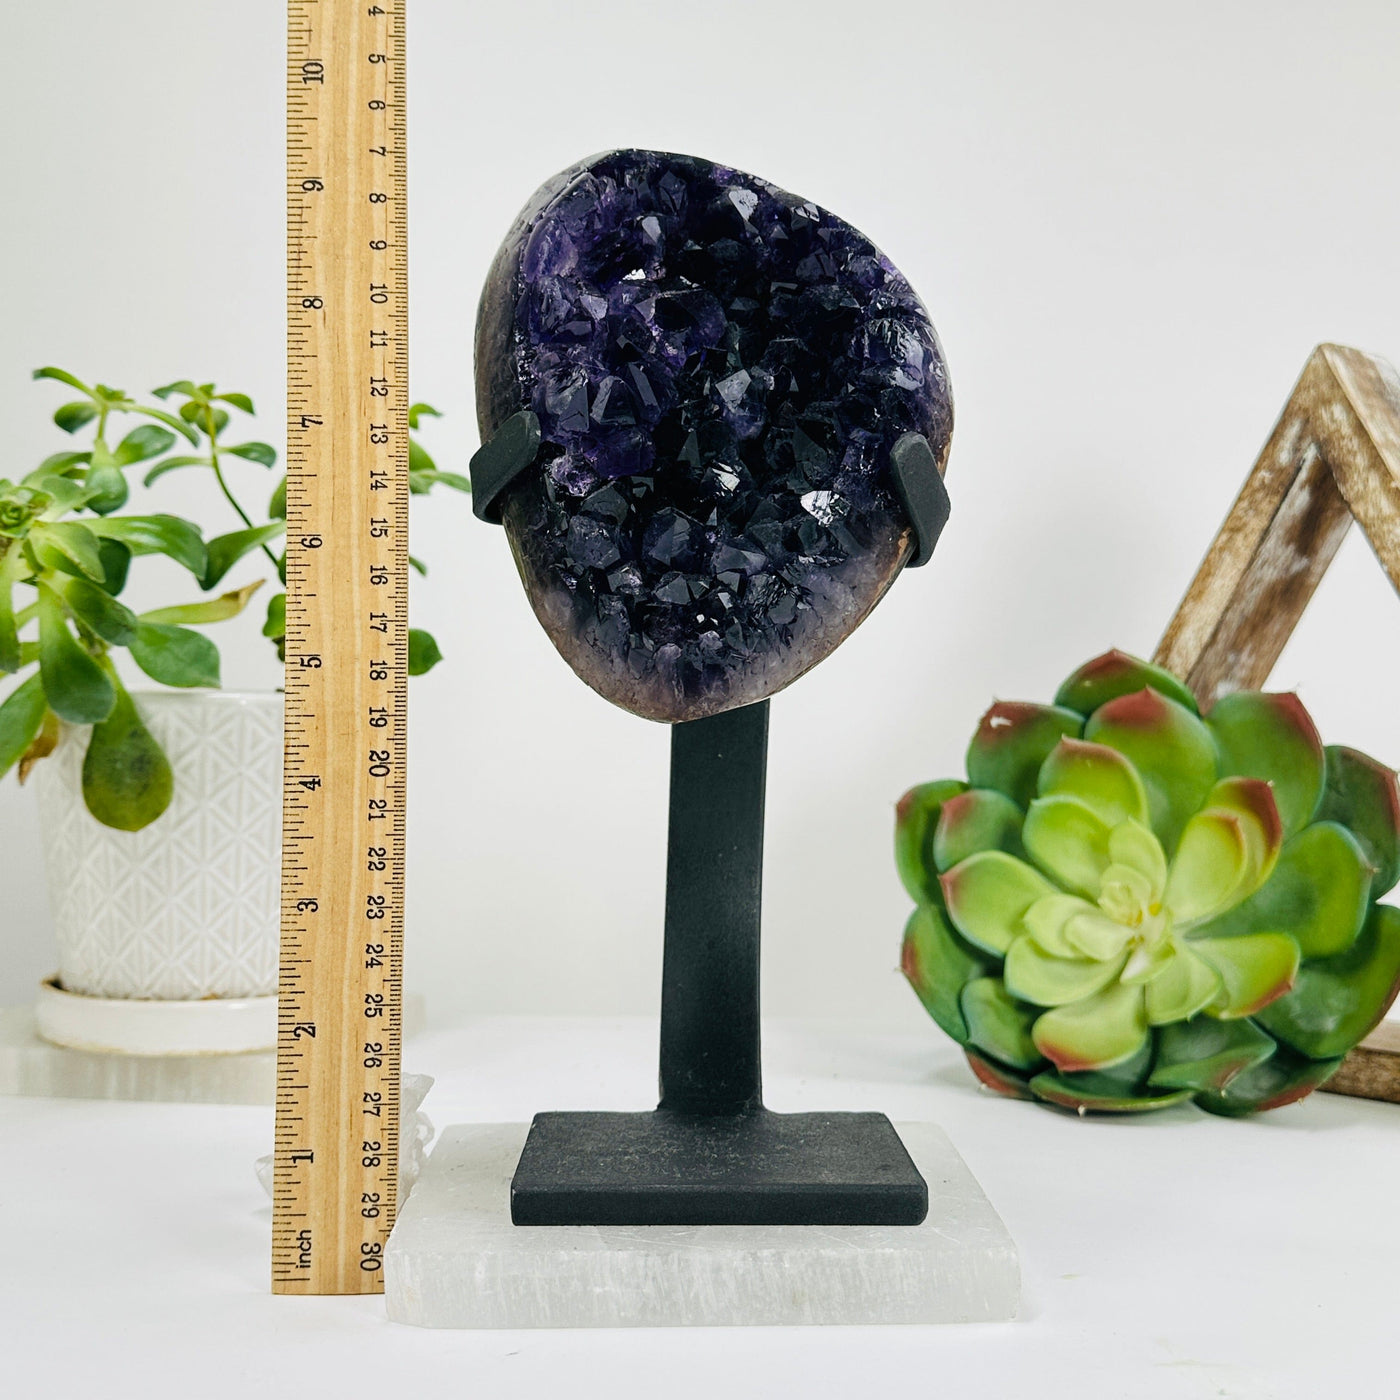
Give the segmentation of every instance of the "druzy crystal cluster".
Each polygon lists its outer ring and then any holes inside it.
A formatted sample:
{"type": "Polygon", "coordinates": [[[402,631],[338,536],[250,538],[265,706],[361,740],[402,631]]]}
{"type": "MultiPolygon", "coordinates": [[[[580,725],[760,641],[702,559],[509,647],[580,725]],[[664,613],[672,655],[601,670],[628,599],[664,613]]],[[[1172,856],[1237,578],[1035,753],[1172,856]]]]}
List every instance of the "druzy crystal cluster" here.
{"type": "Polygon", "coordinates": [[[909,556],[912,532],[891,489],[889,449],[906,432],[925,435],[941,470],[952,429],[951,399],[943,356],[927,313],[903,276],[860,232],[821,208],[752,176],[691,157],[633,150],[610,153],[562,173],[527,205],[498,256],[483,296],[477,340],[478,406],[484,440],[521,408],[539,416],[539,457],[506,498],[502,516],[536,613],[563,654],[593,688],[639,714],[666,721],[691,719],[764,698],[820,660],[869,612],[909,556]]]}

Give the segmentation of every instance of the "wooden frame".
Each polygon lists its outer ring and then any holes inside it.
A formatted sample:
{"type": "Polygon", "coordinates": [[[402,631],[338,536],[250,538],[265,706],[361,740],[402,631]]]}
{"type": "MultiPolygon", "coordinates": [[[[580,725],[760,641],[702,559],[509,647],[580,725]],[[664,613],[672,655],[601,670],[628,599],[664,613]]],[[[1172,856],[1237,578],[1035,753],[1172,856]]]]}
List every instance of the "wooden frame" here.
{"type": "MultiPolygon", "coordinates": [[[[1354,519],[1360,526],[1395,588],[1400,592],[1400,377],[1386,361],[1345,346],[1322,344],[1312,353],[1275,427],[1158,646],[1154,660],[1185,679],[1205,708],[1230,691],[1262,688],[1354,519]]],[[[1384,1022],[1349,1058],[1325,1088],[1333,1092],[1400,1102],[1400,1027],[1384,1022]]]]}

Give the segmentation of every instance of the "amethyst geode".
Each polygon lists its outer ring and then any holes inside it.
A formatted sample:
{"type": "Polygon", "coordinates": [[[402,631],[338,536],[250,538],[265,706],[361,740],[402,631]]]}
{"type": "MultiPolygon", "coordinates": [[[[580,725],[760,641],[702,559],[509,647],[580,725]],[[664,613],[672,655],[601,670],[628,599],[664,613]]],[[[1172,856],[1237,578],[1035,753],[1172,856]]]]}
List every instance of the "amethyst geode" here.
{"type": "Polygon", "coordinates": [[[942,352],[929,316],[905,279],[865,236],[824,209],[741,172],[688,156],[627,149],[596,157],[559,174],[535,195],[518,218],[490,270],[479,311],[476,346],[477,411],[484,442],[522,408],[539,416],[539,456],[503,497],[502,519],[535,613],[566,660],[598,693],[641,716],[663,721],[691,720],[759,700],[782,688],[829,653],[869,613],[911,554],[914,535],[891,486],[890,448],[906,432],[924,435],[942,472],[952,429],[951,394],[942,352]]]}

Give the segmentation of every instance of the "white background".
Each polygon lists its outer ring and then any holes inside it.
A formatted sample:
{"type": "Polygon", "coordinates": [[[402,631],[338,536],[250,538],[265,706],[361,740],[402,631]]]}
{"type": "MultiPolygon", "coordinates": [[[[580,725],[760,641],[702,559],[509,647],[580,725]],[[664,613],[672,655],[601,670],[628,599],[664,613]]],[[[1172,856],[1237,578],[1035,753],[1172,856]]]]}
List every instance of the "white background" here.
{"type": "MultiPolygon", "coordinates": [[[[830,3],[825,0],[410,1],[413,392],[447,412],[427,440],[443,466],[463,470],[475,443],[470,350],[476,295],[493,250],[518,206],[543,178],[585,154],[624,143],[693,152],[740,166],[823,203],[871,234],[906,272],[931,309],[950,363],[959,414],[948,479],[955,513],[933,565],[906,578],[848,645],[773,706],[764,989],[771,1013],[917,1021],[921,1013],[894,971],[906,900],[890,868],[893,801],[912,782],[957,772],[976,717],[992,697],[1047,699],[1065,671],[1111,644],[1149,653],[1315,342],[1334,339],[1400,358],[1400,8],[1390,4],[830,3]]],[[[282,444],[282,5],[191,0],[4,0],[4,139],[0,144],[0,378],[6,409],[0,475],[17,476],[64,441],[46,417],[62,397],[27,373],[49,361],[136,391],[185,374],[253,394],[266,438],[282,444]]],[[[428,990],[434,1015],[478,1011],[652,1012],[659,974],[668,734],[607,705],[576,680],[532,620],[500,534],[475,523],[462,497],[416,503],[414,548],[433,568],[414,593],[414,622],[436,631],[448,661],[413,687],[409,983],[428,990]]],[[[1398,604],[1359,535],[1352,535],[1282,661],[1274,684],[1299,688],[1327,736],[1400,760],[1398,604]]],[[[9,779],[0,788],[0,1003],[22,1001],[53,962],[32,798],[9,779]]],[[[229,687],[272,688],[279,675],[252,617],[218,628],[229,687]]],[[[209,483],[175,478],[158,503],[228,529],[209,483]]],[[[194,591],[161,563],[135,593],[137,603],[194,591]]],[[[246,494],[261,498],[271,483],[249,464],[246,494]]]]}

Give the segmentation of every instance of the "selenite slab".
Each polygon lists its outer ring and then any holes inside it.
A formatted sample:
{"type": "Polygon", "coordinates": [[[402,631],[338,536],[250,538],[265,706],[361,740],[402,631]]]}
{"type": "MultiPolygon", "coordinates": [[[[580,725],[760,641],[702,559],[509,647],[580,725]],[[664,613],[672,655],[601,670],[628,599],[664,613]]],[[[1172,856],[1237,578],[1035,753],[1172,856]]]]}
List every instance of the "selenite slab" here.
{"type": "Polygon", "coordinates": [[[389,1319],[423,1327],[478,1328],[898,1324],[1004,1321],[1016,1316],[1020,1291],[1018,1252],[1006,1228],[945,1133],[933,1124],[897,1124],[899,1134],[929,1185],[930,1212],[922,1226],[515,1227],[510,1223],[509,1184],[529,1126],[524,1124],[460,1125],[445,1130],[399,1220],[385,1252],[385,1291],[389,1319]]]}
{"type": "Polygon", "coordinates": [[[144,1056],[78,1050],[53,1044],[38,1036],[31,1007],[0,1008],[0,1094],[44,1097],[240,1104],[265,1104],[273,1101],[275,1089],[275,1052],[218,1055],[144,1056]]]}
{"type": "MultiPolygon", "coordinates": [[[[276,1057],[273,1051],[232,1054],[148,1056],[86,1051],[51,1044],[36,1033],[33,1008],[22,1006],[0,1008],[0,1096],[24,1096],[180,1103],[187,1102],[266,1106],[275,1100],[276,1057]]],[[[425,1001],[421,994],[407,993],[404,999],[404,1038],[420,1032],[425,1020],[425,1001]]]]}

